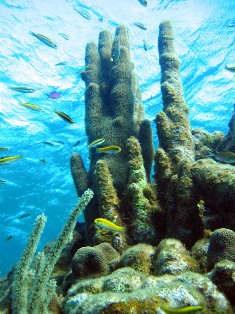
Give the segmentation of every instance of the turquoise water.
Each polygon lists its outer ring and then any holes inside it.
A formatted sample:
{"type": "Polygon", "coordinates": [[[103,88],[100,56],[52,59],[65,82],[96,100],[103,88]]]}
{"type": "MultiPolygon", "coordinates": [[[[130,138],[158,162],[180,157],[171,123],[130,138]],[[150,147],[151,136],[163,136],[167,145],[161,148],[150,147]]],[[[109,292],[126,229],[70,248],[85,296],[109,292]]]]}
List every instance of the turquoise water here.
{"type": "MultiPolygon", "coordinates": [[[[157,45],[159,23],[165,19],[172,19],[175,33],[175,46],[181,61],[181,73],[186,101],[190,109],[190,119],[192,127],[200,127],[211,132],[218,130],[226,133],[234,102],[234,87],[235,73],[225,69],[226,64],[235,62],[235,27],[229,27],[235,20],[235,5],[233,0],[204,1],[200,0],[174,1],[148,1],[148,8],[143,7],[137,0],[68,1],[64,0],[42,1],[0,1],[0,67],[1,77],[0,88],[1,92],[0,113],[0,146],[9,148],[6,152],[0,151],[0,157],[22,154],[23,158],[13,163],[0,166],[0,179],[7,182],[0,184],[0,276],[5,275],[19,258],[36,216],[43,212],[48,218],[40,249],[48,242],[54,240],[66,220],[68,213],[78,200],[70,172],[69,158],[73,151],[82,154],[87,167],[89,163],[84,121],[84,84],[79,74],[84,67],[85,44],[89,41],[98,42],[99,31],[108,28],[114,35],[116,27],[121,23],[129,27],[132,57],[139,80],[147,118],[153,120],[162,107],[160,88],[160,72],[157,45]],[[57,49],[49,47],[31,35],[30,31],[47,36],[57,45],[57,49]],[[66,113],[74,120],[75,124],[68,124],[52,111],[56,109],[66,113]],[[11,86],[25,86],[35,89],[35,93],[21,93],[8,88],[11,86]],[[31,103],[40,107],[43,111],[34,111],[19,105],[23,102],[31,103]],[[77,12],[81,7],[89,13],[91,20],[86,19],[77,12]],[[60,92],[60,96],[57,100],[46,96],[54,91],[60,92]],[[147,31],[136,28],[134,22],[140,22],[147,26],[147,31]],[[148,43],[148,51],[143,50],[143,39],[148,43]],[[79,139],[80,145],[73,146],[79,139]],[[28,217],[18,218],[27,213],[28,217]],[[54,146],[43,143],[50,142],[54,146]],[[65,64],[56,65],[61,62],[65,64]]],[[[155,147],[157,144],[157,138],[153,124],[155,147]]]]}

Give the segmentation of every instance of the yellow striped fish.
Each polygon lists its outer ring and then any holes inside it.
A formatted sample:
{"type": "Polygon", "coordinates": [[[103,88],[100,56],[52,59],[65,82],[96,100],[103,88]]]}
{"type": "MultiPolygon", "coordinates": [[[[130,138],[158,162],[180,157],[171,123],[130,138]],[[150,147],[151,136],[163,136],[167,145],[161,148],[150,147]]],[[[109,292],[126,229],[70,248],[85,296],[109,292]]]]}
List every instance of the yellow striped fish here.
{"type": "Polygon", "coordinates": [[[73,123],[75,122],[66,114],[60,111],[54,110],[54,112],[58,115],[65,121],[72,124],[73,123]]]}
{"type": "Polygon", "coordinates": [[[108,147],[96,148],[96,152],[101,153],[112,154],[116,154],[120,152],[121,152],[121,148],[118,146],[106,146],[108,147]]]}
{"type": "Polygon", "coordinates": [[[21,105],[30,109],[37,111],[42,111],[40,110],[42,109],[37,106],[33,104],[27,103],[22,103],[21,105]]]}
{"type": "Polygon", "coordinates": [[[105,139],[104,138],[100,138],[96,140],[95,140],[87,146],[91,147],[95,147],[104,143],[105,141],[105,139]]]}
{"type": "Polygon", "coordinates": [[[45,36],[44,35],[32,32],[30,32],[31,35],[35,37],[48,46],[53,48],[57,48],[57,45],[53,42],[52,41],[52,40],[45,36]]]}
{"type": "Polygon", "coordinates": [[[0,164],[2,164],[12,162],[22,158],[22,155],[17,155],[15,156],[11,156],[1,157],[0,160],[0,164]]]}
{"type": "Polygon", "coordinates": [[[12,86],[9,88],[15,91],[17,91],[23,93],[31,93],[35,92],[35,89],[23,86],[18,86],[20,87],[14,86],[12,86]]]}
{"type": "Polygon", "coordinates": [[[147,30],[146,26],[144,24],[140,23],[134,23],[134,25],[135,25],[141,29],[146,30],[147,30]]]}
{"type": "Polygon", "coordinates": [[[113,223],[106,219],[102,218],[96,218],[94,221],[94,223],[98,226],[102,228],[104,228],[110,231],[116,232],[120,232],[122,233],[124,232],[124,228],[117,225],[113,223]]]}
{"type": "Polygon", "coordinates": [[[185,313],[183,314],[191,313],[195,313],[199,311],[202,311],[203,307],[201,306],[187,306],[174,308],[170,308],[166,306],[163,305],[162,304],[161,309],[165,311],[165,313],[174,314],[178,314],[185,313]]]}

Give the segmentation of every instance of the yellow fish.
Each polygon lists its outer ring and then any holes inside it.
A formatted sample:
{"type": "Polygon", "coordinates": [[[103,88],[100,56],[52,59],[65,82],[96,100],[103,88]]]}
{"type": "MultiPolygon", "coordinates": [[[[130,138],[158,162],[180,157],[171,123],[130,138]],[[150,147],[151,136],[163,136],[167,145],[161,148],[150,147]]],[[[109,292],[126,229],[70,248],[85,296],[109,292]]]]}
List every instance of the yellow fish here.
{"type": "Polygon", "coordinates": [[[147,30],[146,26],[144,24],[140,23],[135,23],[133,24],[140,28],[144,30],[147,30]]]}
{"type": "Polygon", "coordinates": [[[91,147],[95,147],[104,143],[105,141],[105,139],[104,138],[100,138],[96,140],[95,140],[87,146],[91,147]]]}
{"type": "Polygon", "coordinates": [[[11,156],[1,157],[0,160],[0,164],[11,162],[12,162],[14,161],[22,158],[22,155],[19,155],[15,156],[11,156]]]}
{"type": "Polygon", "coordinates": [[[228,70],[233,71],[235,71],[235,63],[230,63],[232,64],[227,64],[225,68],[228,70]]]}
{"type": "Polygon", "coordinates": [[[48,46],[53,48],[57,48],[57,45],[56,44],[52,42],[52,40],[45,36],[41,34],[33,33],[35,32],[30,32],[31,35],[35,37],[48,46]]]}
{"type": "Polygon", "coordinates": [[[174,308],[170,308],[163,305],[161,307],[162,311],[163,310],[167,313],[177,314],[177,313],[181,314],[179,313],[194,313],[200,311],[202,311],[202,306],[187,306],[174,308]]]}
{"type": "Polygon", "coordinates": [[[33,104],[27,103],[22,103],[22,106],[26,107],[33,110],[40,111],[42,111],[40,110],[42,109],[37,106],[33,104]]]}
{"type": "Polygon", "coordinates": [[[108,147],[96,148],[96,152],[101,153],[113,154],[117,154],[117,153],[121,152],[121,148],[118,146],[106,146],[108,147]]]}
{"type": "Polygon", "coordinates": [[[58,114],[63,120],[72,124],[73,123],[75,122],[66,114],[62,112],[55,110],[53,111],[58,114]]]}
{"type": "Polygon", "coordinates": [[[120,232],[122,233],[124,232],[124,228],[116,225],[116,224],[113,223],[106,219],[102,218],[98,218],[94,220],[94,223],[100,227],[104,228],[110,231],[116,232],[120,232]]]}

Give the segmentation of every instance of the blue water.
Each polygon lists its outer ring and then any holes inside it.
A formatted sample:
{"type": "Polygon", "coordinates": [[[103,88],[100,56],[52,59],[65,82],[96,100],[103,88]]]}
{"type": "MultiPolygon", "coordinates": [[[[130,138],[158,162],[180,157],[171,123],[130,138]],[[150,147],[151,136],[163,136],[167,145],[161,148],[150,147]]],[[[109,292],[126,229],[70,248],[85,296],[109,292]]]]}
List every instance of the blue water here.
{"type": "MultiPolygon", "coordinates": [[[[149,0],[147,9],[136,0],[120,0],[116,1],[104,0],[69,1],[63,0],[44,1],[32,0],[28,1],[0,0],[0,72],[1,76],[0,89],[1,93],[0,110],[0,146],[9,148],[8,152],[0,152],[0,156],[23,154],[23,158],[13,163],[0,166],[0,179],[8,182],[0,185],[0,276],[4,275],[19,259],[36,216],[42,212],[47,215],[48,220],[41,242],[40,249],[48,242],[54,240],[65,221],[69,212],[77,202],[77,195],[71,178],[69,160],[73,151],[79,152],[88,166],[88,154],[84,123],[84,84],[79,74],[84,67],[84,58],[85,46],[88,41],[98,41],[99,32],[104,29],[109,29],[114,35],[116,26],[122,24],[128,26],[130,33],[131,53],[139,79],[146,115],[151,121],[162,108],[160,89],[160,72],[157,45],[159,23],[165,19],[171,19],[174,27],[176,51],[181,60],[181,73],[186,101],[190,109],[190,120],[193,128],[200,127],[211,132],[218,130],[226,133],[229,120],[233,109],[235,73],[225,69],[226,64],[235,62],[235,27],[227,26],[235,21],[235,7],[234,0],[203,1],[199,0],[176,1],[164,0],[149,0]],[[50,48],[31,35],[30,31],[45,35],[58,45],[57,49],[50,48]],[[35,89],[36,93],[24,94],[11,90],[8,86],[27,86],[35,89]],[[69,125],[54,113],[54,109],[68,113],[76,123],[69,125]],[[33,103],[43,109],[39,113],[19,105],[23,102],[33,103]],[[92,17],[88,21],[75,10],[84,7],[92,17]],[[62,94],[58,99],[51,99],[46,96],[54,90],[62,94]],[[136,28],[134,22],[140,22],[146,25],[147,31],[136,28]],[[43,141],[61,141],[65,143],[54,142],[54,146],[45,145],[43,141]],[[143,38],[148,43],[149,51],[143,51],[143,38]],[[18,219],[24,213],[30,213],[29,217],[18,219]],[[69,40],[63,37],[59,33],[69,35],[69,40]],[[55,66],[60,62],[66,62],[65,65],[55,66]],[[80,146],[72,147],[79,140],[80,146]],[[45,159],[45,164],[39,161],[45,159]],[[12,235],[10,240],[5,240],[12,235]]],[[[154,123],[154,144],[157,145],[154,123]]]]}

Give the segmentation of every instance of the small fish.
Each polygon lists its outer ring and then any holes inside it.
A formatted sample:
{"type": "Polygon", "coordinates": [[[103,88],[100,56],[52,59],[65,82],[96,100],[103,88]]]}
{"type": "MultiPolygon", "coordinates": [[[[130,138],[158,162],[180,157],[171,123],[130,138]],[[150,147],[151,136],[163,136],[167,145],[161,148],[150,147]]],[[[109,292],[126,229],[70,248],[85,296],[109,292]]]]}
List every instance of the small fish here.
{"type": "Polygon", "coordinates": [[[214,158],[218,161],[220,161],[224,163],[228,163],[231,164],[235,163],[235,153],[234,153],[230,151],[224,151],[220,152],[216,152],[215,154],[211,153],[210,152],[209,156],[214,158]]]}
{"type": "Polygon", "coordinates": [[[146,41],[147,40],[143,40],[143,46],[145,51],[149,50],[148,49],[148,45],[146,41]]]}
{"type": "Polygon", "coordinates": [[[6,241],[8,241],[12,239],[13,237],[13,235],[9,235],[6,239],[6,241]]]}
{"type": "Polygon", "coordinates": [[[235,27],[235,23],[232,23],[227,26],[229,27],[235,27]]]}
{"type": "Polygon", "coordinates": [[[1,183],[6,183],[6,180],[1,180],[0,178],[0,183],[3,184],[1,183]]]}
{"type": "Polygon", "coordinates": [[[26,87],[25,86],[17,87],[11,86],[13,87],[9,87],[13,90],[16,91],[23,93],[31,93],[35,92],[35,89],[26,87]]]}
{"type": "Polygon", "coordinates": [[[73,147],[78,146],[79,145],[81,141],[79,139],[74,145],[73,143],[73,147]]]}
{"type": "Polygon", "coordinates": [[[140,23],[134,23],[134,25],[135,25],[141,29],[146,30],[147,30],[146,26],[144,24],[140,23]]]}
{"type": "Polygon", "coordinates": [[[228,70],[233,71],[235,71],[235,63],[230,63],[232,64],[227,64],[225,68],[228,70]]]}
{"type": "Polygon", "coordinates": [[[54,144],[48,141],[45,141],[42,143],[50,146],[54,146],[54,144]]]}
{"type": "Polygon", "coordinates": [[[21,105],[30,109],[37,111],[41,111],[42,109],[37,106],[33,104],[27,103],[22,103],[21,105]]]}
{"type": "Polygon", "coordinates": [[[72,124],[73,123],[75,122],[66,114],[62,112],[55,110],[53,111],[58,115],[65,121],[72,124]]]}
{"type": "Polygon", "coordinates": [[[31,35],[35,37],[48,46],[53,48],[57,48],[57,45],[53,42],[52,41],[52,40],[47,37],[43,35],[32,32],[30,32],[31,35]]]}
{"type": "Polygon", "coordinates": [[[112,62],[116,62],[119,59],[120,55],[120,42],[119,40],[115,42],[114,43],[112,50],[110,61],[112,62]]]}
{"type": "Polygon", "coordinates": [[[147,0],[139,0],[139,1],[143,6],[147,7],[147,0]]]}
{"type": "Polygon", "coordinates": [[[24,213],[26,214],[22,214],[22,215],[16,218],[20,219],[26,218],[32,215],[28,213],[24,213]]]}
{"type": "Polygon", "coordinates": [[[0,164],[2,164],[12,162],[22,158],[22,155],[17,155],[15,156],[11,156],[1,157],[0,160],[0,164]]]}
{"type": "Polygon", "coordinates": [[[106,146],[108,147],[96,148],[96,152],[101,153],[113,154],[117,154],[117,153],[121,152],[121,148],[118,146],[106,146]]]}
{"type": "Polygon", "coordinates": [[[59,33],[60,36],[67,40],[69,40],[69,36],[63,33],[59,33]]]}
{"type": "Polygon", "coordinates": [[[105,141],[105,139],[104,138],[100,138],[96,140],[95,140],[91,143],[87,146],[89,147],[95,147],[104,143],[105,141]]]}
{"type": "Polygon", "coordinates": [[[100,22],[103,22],[103,16],[100,16],[99,19],[100,22]]]}
{"type": "Polygon", "coordinates": [[[174,308],[170,308],[166,306],[162,305],[161,308],[163,310],[167,313],[177,314],[177,313],[181,314],[179,313],[194,313],[198,311],[202,311],[203,307],[201,306],[186,306],[174,308]]]}
{"type": "Polygon", "coordinates": [[[0,146],[0,151],[7,151],[8,149],[9,148],[1,147],[0,146]]]}
{"type": "Polygon", "coordinates": [[[67,62],[60,62],[56,64],[54,65],[56,66],[60,66],[67,65],[67,62]]]}
{"type": "Polygon", "coordinates": [[[40,159],[38,160],[42,163],[46,163],[46,160],[44,159],[40,159]]]}
{"type": "Polygon", "coordinates": [[[113,223],[106,219],[102,218],[98,218],[94,220],[94,223],[100,227],[104,228],[110,231],[119,232],[123,233],[124,232],[124,228],[116,225],[116,224],[113,223]]]}
{"type": "Polygon", "coordinates": [[[47,94],[48,98],[54,99],[58,99],[59,98],[61,94],[60,93],[56,91],[53,91],[49,94],[47,94]]]}
{"type": "Polygon", "coordinates": [[[82,16],[88,20],[91,20],[90,14],[88,13],[89,12],[84,9],[77,9],[75,8],[76,11],[82,16]]]}

